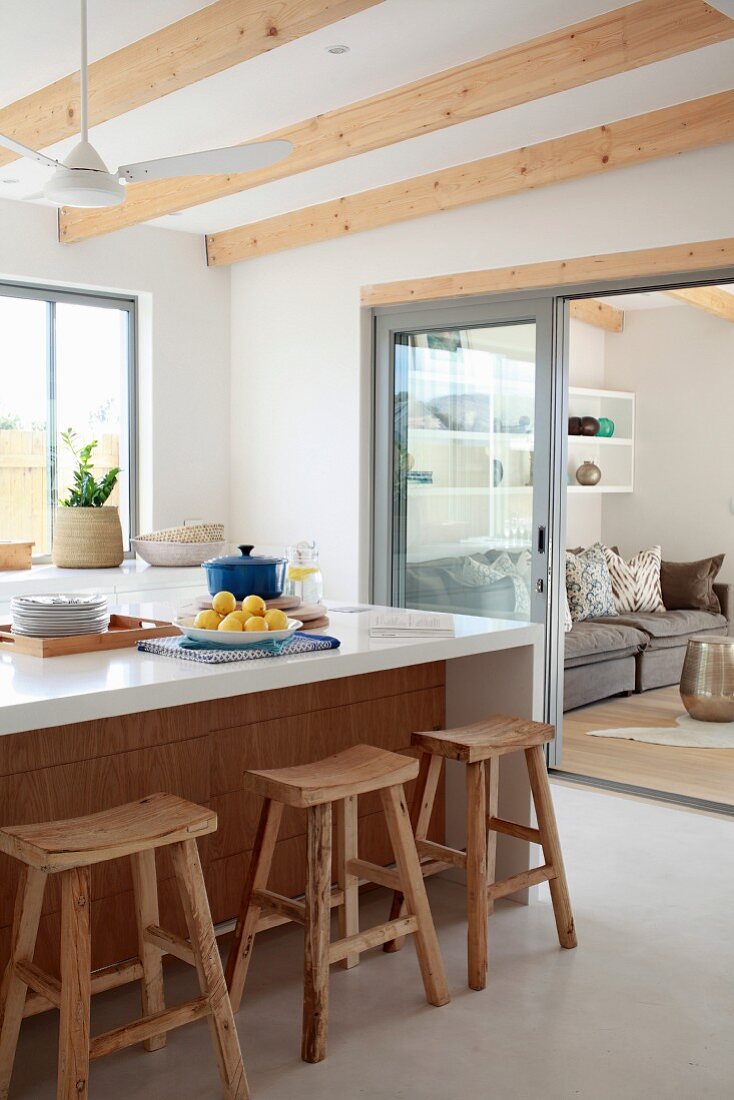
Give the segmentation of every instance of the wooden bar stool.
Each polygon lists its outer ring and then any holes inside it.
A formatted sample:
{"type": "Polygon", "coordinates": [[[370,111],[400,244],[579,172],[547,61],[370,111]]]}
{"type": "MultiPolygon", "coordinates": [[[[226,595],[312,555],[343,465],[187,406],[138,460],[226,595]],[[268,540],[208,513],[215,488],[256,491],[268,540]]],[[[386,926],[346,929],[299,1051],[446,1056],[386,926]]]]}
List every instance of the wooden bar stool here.
{"type": "Polygon", "coordinates": [[[427,1000],[438,1007],[449,1002],[450,998],[402,785],[418,776],[418,760],[366,745],[358,745],[317,762],[274,770],[246,772],[244,786],[265,798],[226,973],[233,1009],[239,1008],[261,912],[274,913],[305,926],[304,1004],[301,1056],[307,1062],[320,1062],[326,1055],[330,963],[340,962],[346,969],[356,964],[360,953],[402,935],[413,934],[427,1000]],[[267,890],[267,883],[284,804],[307,810],[307,864],[305,902],[301,903],[267,890]],[[397,867],[394,871],[363,860],[358,857],[357,796],[379,790],[397,867]],[[359,929],[358,892],[360,877],[401,892],[406,901],[401,917],[360,933],[359,929]],[[332,806],[337,803],[339,851],[338,868],[339,890],[332,895],[332,806]],[[330,943],[330,907],[338,905],[342,938],[330,943]]]}
{"type": "Polygon", "coordinates": [[[28,988],[60,1010],[57,1098],[64,1100],[88,1098],[89,1061],[141,1042],[150,1052],[165,1045],[167,1031],[206,1016],[209,1022],[225,1100],[245,1100],[249,1096],[242,1058],[215,938],[195,837],[217,830],[216,813],[169,794],[156,794],[139,801],[80,818],[0,829],[0,850],[24,863],[14,914],[11,951],[0,994],[0,1100],[6,1100],[28,988]],[[125,856],[131,857],[139,947],[137,971],[141,984],[143,1017],[90,1039],[90,996],[100,988],[91,974],[90,905],[90,866],[125,856]],[[61,875],[61,952],[60,981],[34,965],[33,957],[47,875],[61,875]],[[170,845],[176,879],[191,942],[159,927],[155,848],[170,845]],[[196,967],[202,996],[172,1008],[165,1009],[161,954],[167,950],[196,967]]]}
{"type": "MultiPolygon", "coordinates": [[[[543,748],[554,736],[554,727],[522,718],[495,716],[485,721],[451,730],[413,734],[412,743],[422,750],[420,773],[411,815],[419,854],[427,859],[421,865],[424,877],[455,866],[466,870],[468,925],[468,986],[479,991],[486,986],[487,958],[487,922],[494,900],[548,880],[561,947],[576,948],[577,940],[543,748]],[[466,851],[459,851],[426,839],[444,758],[466,764],[466,851]],[[524,750],[537,820],[537,829],[498,818],[499,757],[524,750]],[[543,846],[544,865],[495,882],[496,833],[501,833],[543,846]]],[[[399,919],[405,905],[399,892],[395,892],[390,920],[399,919]]],[[[385,950],[398,951],[403,942],[395,939],[385,950]]]]}

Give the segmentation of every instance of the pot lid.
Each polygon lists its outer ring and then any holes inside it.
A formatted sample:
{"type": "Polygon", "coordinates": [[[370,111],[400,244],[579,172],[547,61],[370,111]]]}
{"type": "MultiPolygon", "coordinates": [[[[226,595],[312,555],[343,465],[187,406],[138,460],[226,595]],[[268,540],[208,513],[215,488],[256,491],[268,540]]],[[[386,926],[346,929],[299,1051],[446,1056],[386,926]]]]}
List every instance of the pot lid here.
{"type": "Polygon", "coordinates": [[[253,546],[244,544],[238,547],[240,553],[213,558],[206,561],[202,565],[231,566],[240,566],[244,565],[259,566],[271,566],[284,563],[286,559],[281,557],[261,556],[252,555],[253,546]]]}

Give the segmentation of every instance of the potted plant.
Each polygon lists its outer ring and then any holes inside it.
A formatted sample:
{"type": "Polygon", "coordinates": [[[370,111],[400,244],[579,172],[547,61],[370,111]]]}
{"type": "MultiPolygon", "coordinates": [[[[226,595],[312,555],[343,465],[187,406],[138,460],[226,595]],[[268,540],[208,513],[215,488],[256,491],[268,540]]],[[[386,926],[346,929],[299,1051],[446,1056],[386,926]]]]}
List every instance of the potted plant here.
{"type": "Polygon", "coordinates": [[[52,560],[56,566],[66,568],[102,568],[119,566],[123,559],[122,531],[117,507],[106,504],[115,487],[120,467],[111,468],[99,481],[94,477],[92,455],[98,444],[96,440],[78,448],[76,434],[69,429],[61,434],[62,442],[73,453],[76,463],[72,485],[65,500],[59,502],[55,515],[52,560]]]}

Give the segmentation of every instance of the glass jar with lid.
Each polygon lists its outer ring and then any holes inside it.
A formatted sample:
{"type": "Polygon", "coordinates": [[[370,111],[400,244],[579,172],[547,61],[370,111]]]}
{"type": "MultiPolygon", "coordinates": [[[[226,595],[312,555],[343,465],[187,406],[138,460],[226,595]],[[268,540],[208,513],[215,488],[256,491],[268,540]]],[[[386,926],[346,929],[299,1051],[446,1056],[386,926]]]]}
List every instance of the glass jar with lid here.
{"type": "Polygon", "coordinates": [[[298,597],[302,603],[307,605],[320,603],[323,596],[323,583],[319,560],[319,552],[316,542],[304,540],[286,548],[287,562],[284,595],[298,597]]]}

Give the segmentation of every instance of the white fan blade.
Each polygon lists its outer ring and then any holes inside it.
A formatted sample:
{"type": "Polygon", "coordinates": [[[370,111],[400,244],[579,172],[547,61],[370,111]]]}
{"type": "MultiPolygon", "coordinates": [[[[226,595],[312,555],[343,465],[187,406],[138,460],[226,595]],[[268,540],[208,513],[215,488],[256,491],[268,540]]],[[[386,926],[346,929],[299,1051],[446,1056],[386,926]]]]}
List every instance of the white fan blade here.
{"type": "Polygon", "coordinates": [[[265,167],[277,162],[292,152],[293,147],[290,141],[278,139],[269,141],[192,153],[146,161],[121,166],[118,171],[119,178],[130,182],[177,177],[242,173],[265,167]]]}
{"type": "Polygon", "coordinates": [[[5,135],[0,134],[0,146],[10,149],[29,159],[33,159],[49,168],[54,169],[60,166],[60,162],[24,145],[5,135]]]}

